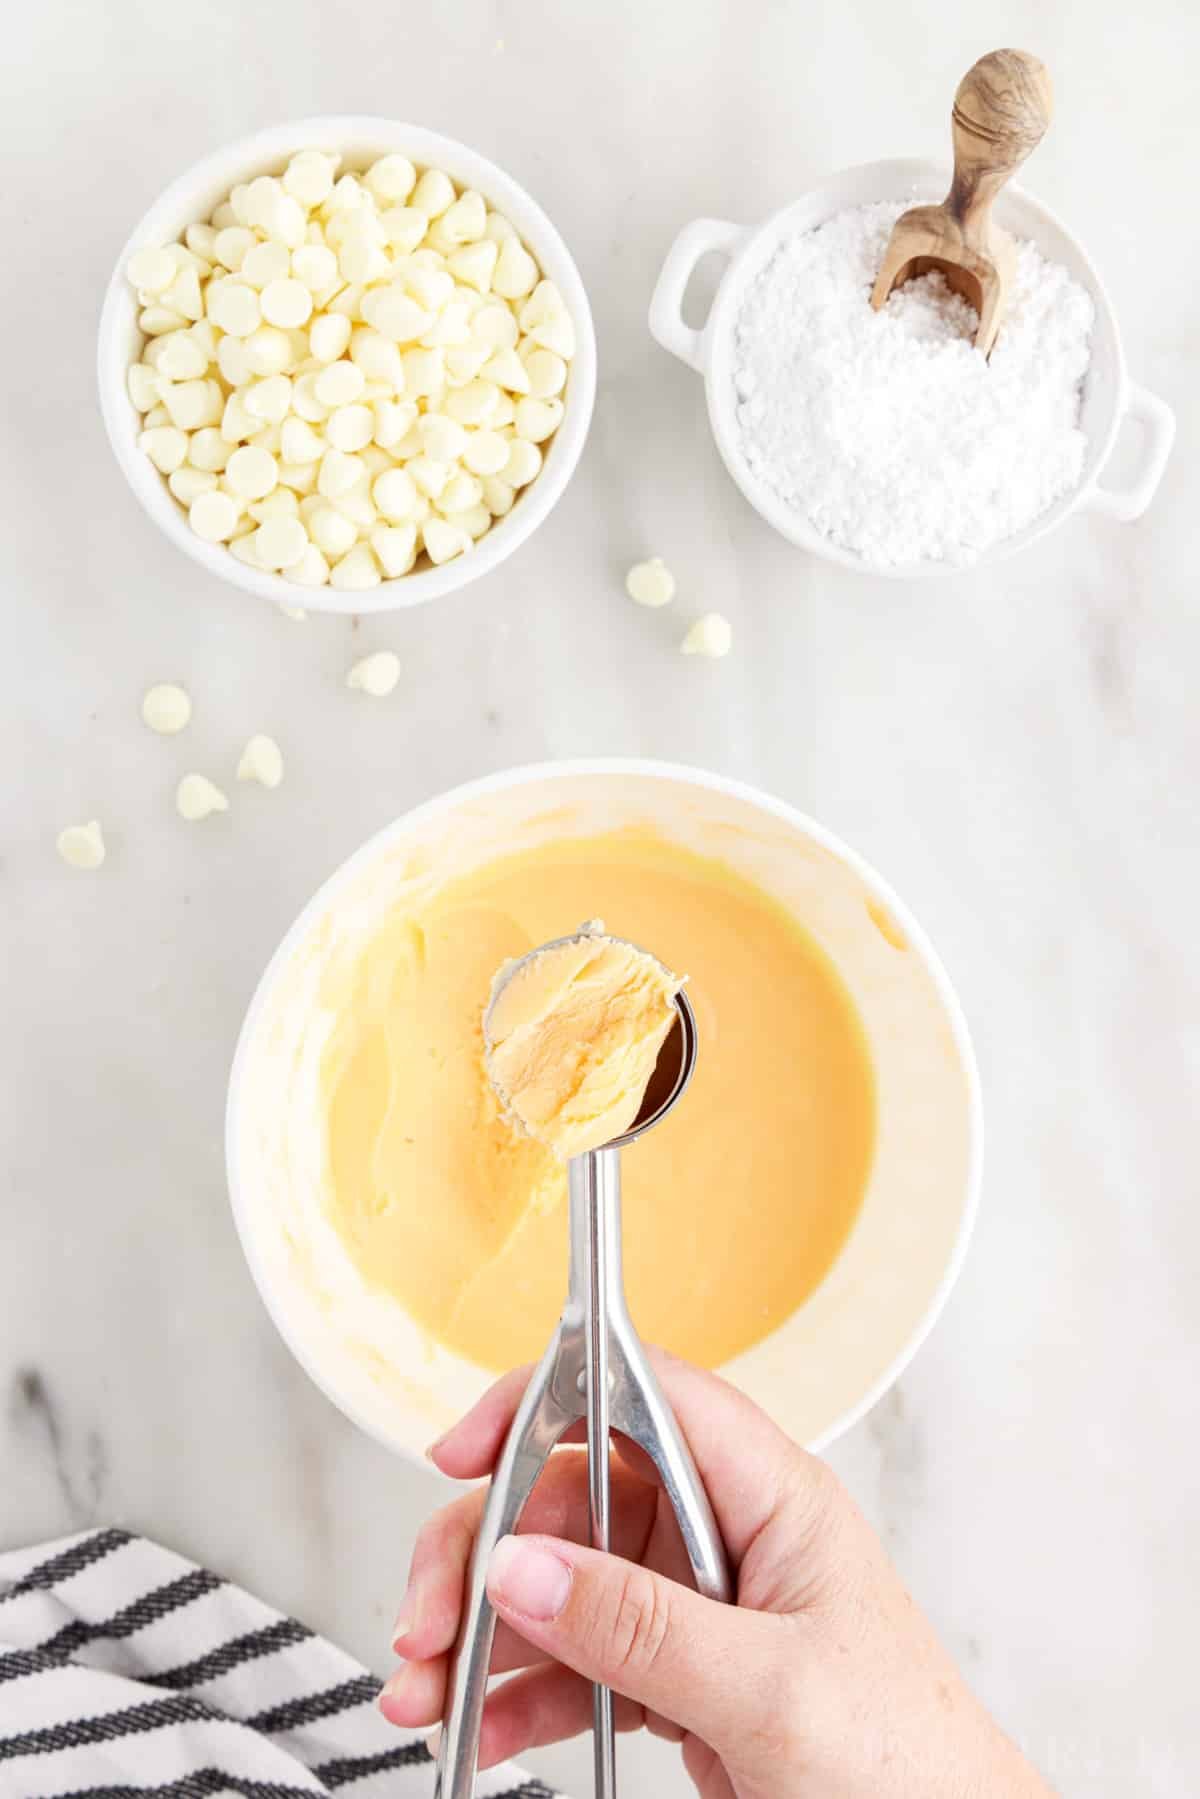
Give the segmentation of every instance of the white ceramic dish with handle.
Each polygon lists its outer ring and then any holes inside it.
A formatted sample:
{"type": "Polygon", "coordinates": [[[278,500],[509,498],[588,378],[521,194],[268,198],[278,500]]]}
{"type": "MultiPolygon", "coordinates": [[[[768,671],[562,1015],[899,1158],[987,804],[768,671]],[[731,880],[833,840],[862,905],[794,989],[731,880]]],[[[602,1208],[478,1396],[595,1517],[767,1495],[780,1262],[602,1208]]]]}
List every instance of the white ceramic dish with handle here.
{"type": "Polygon", "coordinates": [[[865,1199],[846,1245],[817,1291],[778,1329],[724,1370],[797,1438],[819,1448],[856,1422],[900,1374],[932,1327],[960,1270],[976,1209],[982,1150],[981,1104],[975,1062],[962,1012],[933,948],[899,899],[859,856],[793,807],[736,782],[692,769],[640,761],[592,761],[519,768],[454,790],[409,813],[368,842],[317,894],[284,938],[249,1007],[232,1070],[227,1119],[228,1174],[235,1219],[254,1279],[281,1333],[314,1380],[343,1411],[383,1443],[415,1459],[494,1378],[433,1342],[390,1296],[366,1288],[324,1208],[320,1059],[332,1020],[315,1001],[333,958],[351,956],[414,881],[456,879],[480,864],[541,842],[647,825],[688,849],[722,858],[782,902],[831,956],[849,990],[865,1029],[877,1083],[877,1145],[865,1199]]]}
{"type": "Polygon", "coordinates": [[[740,446],[733,375],[734,333],[744,294],[786,236],[814,228],[840,211],[872,202],[941,200],[948,189],[949,169],[932,161],[894,159],[845,169],[756,227],[703,217],[684,227],[669,250],[652,297],[648,321],[655,340],[704,377],[710,422],[716,444],[729,472],[752,506],[789,541],[833,562],[873,574],[903,577],[954,572],[996,561],[1035,541],[1075,511],[1089,509],[1128,522],[1145,512],[1163,476],[1176,426],[1170,407],[1128,378],[1116,317],[1100,278],[1081,246],[1050,211],[1014,184],[1006,187],[995,204],[996,221],[1013,234],[1033,240],[1046,257],[1061,264],[1092,294],[1096,309],[1091,365],[1085,383],[1081,422],[1089,444],[1081,483],[1031,524],[989,548],[970,565],[936,560],[880,568],[821,534],[752,473],[740,446]],[[687,284],[702,256],[716,251],[729,260],[704,326],[696,330],[683,322],[682,303],[687,284]],[[1142,441],[1137,471],[1123,486],[1101,482],[1118,434],[1126,420],[1141,427],[1142,441]]]}
{"type": "Polygon", "coordinates": [[[277,604],[359,615],[411,606],[457,590],[505,561],[549,515],[575,470],[590,424],[596,385],[596,342],[589,304],[579,272],[560,234],[531,196],[501,169],[462,143],[423,128],[380,118],[356,116],[323,116],[274,126],[213,152],[171,183],[135,228],[119,256],[103,303],[98,340],[98,380],[103,417],[117,461],[144,510],[179,548],[214,576],[277,604]],[[205,219],[234,186],[259,174],[280,174],[292,154],[306,148],[341,152],[344,169],[360,169],[382,155],[401,152],[419,167],[440,166],[458,185],[473,187],[509,219],[547,277],[559,285],[576,328],[577,346],[564,395],[564,418],[546,449],[544,466],[514,505],[465,555],[358,592],[304,587],[241,563],[223,546],[197,538],[158,470],[137,446],[141,423],[127,392],[127,369],[139,357],[144,339],[137,325],[138,303],[124,271],[134,251],[176,241],[190,223],[205,219]]]}

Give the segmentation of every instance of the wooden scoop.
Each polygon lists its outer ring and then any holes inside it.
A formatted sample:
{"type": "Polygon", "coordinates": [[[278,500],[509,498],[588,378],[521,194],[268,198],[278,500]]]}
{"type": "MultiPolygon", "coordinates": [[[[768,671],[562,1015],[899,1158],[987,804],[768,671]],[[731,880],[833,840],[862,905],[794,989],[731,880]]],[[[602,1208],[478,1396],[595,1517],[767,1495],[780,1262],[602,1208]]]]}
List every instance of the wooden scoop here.
{"type": "Polygon", "coordinates": [[[945,202],[906,210],[895,225],[870,300],[878,311],[895,287],[934,268],[976,309],[980,318],[974,346],[988,356],[993,348],[1015,275],[1016,249],[1013,239],[991,220],[991,206],[1002,186],[1038,145],[1052,117],[1052,90],[1048,71],[1039,60],[1026,52],[1005,49],[991,52],[977,61],[959,83],[952,111],[955,177],[945,202]]]}

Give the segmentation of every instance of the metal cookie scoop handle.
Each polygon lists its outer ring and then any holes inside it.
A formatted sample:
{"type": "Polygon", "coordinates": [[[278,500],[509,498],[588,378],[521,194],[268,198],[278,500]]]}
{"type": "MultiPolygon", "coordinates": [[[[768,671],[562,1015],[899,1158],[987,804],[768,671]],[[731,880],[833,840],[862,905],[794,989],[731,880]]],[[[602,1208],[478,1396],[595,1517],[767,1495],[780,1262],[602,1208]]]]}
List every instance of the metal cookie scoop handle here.
{"type": "MultiPolygon", "coordinates": [[[[553,1448],[573,1423],[587,1418],[591,1537],[594,1548],[609,1548],[609,1432],[616,1429],[636,1442],[654,1461],[677,1519],[698,1590],[707,1597],[726,1601],[732,1596],[726,1555],[709,1502],[693,1460],[629,1317],[623,1287],[620,1198],[620,1150],[663,1119],[687,1086],[696,1058],[696,1023],[691,1007],[682,991],[675,996],[679,1019],[665,1043],[641,1114],[624,1137],[568,1162],[570,1261],[567,1299],[558,1328],[527,1388],[494,1473],[472,1557],[462,1625],[451,1668],[434,1799],[473,1799],[480,1732],[496,1618],[486,1592],[487,1569],[494,1545],[513,1530],[553,1448]]],[[[615,1760],[611,1692],[595,1688],[595,1795],[600,1799],[615,1795],[615,1760]]]]}
{"type": "Polygon", "coordinates": [[[945,202],[907,210],[895,224],[870,300],[877,311],[897,285],[935,268],[977,311],[980,318],[974,345],[987,356],[991,353],[1015,277],[1016,248],[1012,238],[991,220],[992,204],[1003,185],[1039,144],[1052,116],[1052,90],[1048,71],[1038,59],[1020,50],[996,50],[978,60],[959,83],[952,112],[954,178],[945,202]]]}

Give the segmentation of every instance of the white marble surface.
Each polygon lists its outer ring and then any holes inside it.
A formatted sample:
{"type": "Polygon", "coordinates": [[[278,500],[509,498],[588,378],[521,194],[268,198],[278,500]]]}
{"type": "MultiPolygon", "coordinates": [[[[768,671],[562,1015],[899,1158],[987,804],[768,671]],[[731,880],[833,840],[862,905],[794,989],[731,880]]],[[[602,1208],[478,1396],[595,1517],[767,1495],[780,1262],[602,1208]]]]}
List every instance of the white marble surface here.
{"type": "MultiPolygon", "coordinates": [[[[314,886],[374,828],[436,789],[522,759],[628,751],[709,764],[777,790],[847,836],[897,884],[942,949],[973,1024],[985,1078],[990,1152],[979,1233],[950,1311],[898,1390],[832,1454],[983,1694],[1069,1794],[1185,1796],[1200,1788],[1200,1723],[1193,1696],[1197,1602],[1200,1003],[1194,786],[1200,761],[1194,447],[1200,409],[1195,182],[1200,14],[1174,0],[1071,5],[756,6],[730,0],[335,8],[309,0],[185,8],[45,0],[9,20],[5,74],[6,368],[0,430],[7,641],[0,722],[0,903],[4,964],[0,1129],[6,1182],[0,1276],[0,1545],[120,1520],[236,1576],[381,1667],[413,1530],[441,1491],[359,1437],[308,1383],[273,1332],[244,1269],[225,1202],[220,1126],[226,1070],[240,1016],[265,957],[314,886]],[[600,406],[579,476],[554,520],[507,568],[455,601],[391,621],[289,623],[185,563],[136,508],[107,452],[92,392],[93,333],[99,294],[124,233],[164,181],[211,146],[273,119],[337,110],[392,112],[469,139],[531,186],[571,241],[595,302],[602,358],[600,406]],[[835,166],[883,154],[942,152],[949,93],[962,68],[998,39],[1036,48],[1056,72],[1059,119],[1026,179],[1085,241],[1111,284],[1133,372],[1177,406],[1181,438],[1158,503],[1140,526],[1079,519],[997,573],[909,587],[850,577],[789,551],[742,504],[711,450],[698,382],[651,343],[643,317],[656,266],[678,225],[699,213],[753,220],[835,166]],[[240,793],[231,817],[192,829],[173,817],[170,790],[187,763],[229,773],[242,739],[258,728],[277,733],[289,761],[283,789],[240,793]],[[169,677],[194,690],[196,723],[177,745],[149,739],[136,715],[143,686],[169,677]],[[676,608],[647,616],[624,601],[618,573],[640,553],[663,553],[681,578],[676,608]],[[734,619],[736,653],[716,667],[676,657],[685,614],[711,605],[734,619]],[[112,857],[99,877],[73,875],[53,855],[59,826],[95,814],[106,822],[112,857]],[[375,706],[341,687],[351,653],[384,645],[403,655],[402,689],[375,706]]],[[[651,1744],[625,1752],[629,1792],[685,1793],[671,1754],[651,1744]]],[[[586,1793],[579,1745],[537,1762],[586,1793]]]]}

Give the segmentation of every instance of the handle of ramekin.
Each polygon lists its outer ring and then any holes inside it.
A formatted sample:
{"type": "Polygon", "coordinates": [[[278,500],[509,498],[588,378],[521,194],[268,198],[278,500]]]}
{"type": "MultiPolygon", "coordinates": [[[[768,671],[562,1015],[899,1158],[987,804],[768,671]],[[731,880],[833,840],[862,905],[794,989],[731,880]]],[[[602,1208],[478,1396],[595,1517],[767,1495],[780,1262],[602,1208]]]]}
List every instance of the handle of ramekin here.
{"type": "Polygon", "coordinates": [[[1175,437],[1176,423],[1172,409],[1158,397],[1136,384],[1131,383],[1118,430],[1131,418],[1143,427],[1143,444],[1139,470],[1130,483],[1123,487],[1092,486],[1085,503],[1092,509],[1125,522],[1136,520],[1146,511],[1161,481],[1175,437]]]}
{"type": "Polygon", "coordinates": [[[721,220],[702,218],[689,223],[679,233],[666,256],[652,296],[649,312],[649,328],[657,342],[694,370],[702,370],[700,347],[703,332],[685,325],[682,316],[682,301],[688,283],[701,257],[712,250],[732,257],[746,234],[746,228],[721,220]]]}

